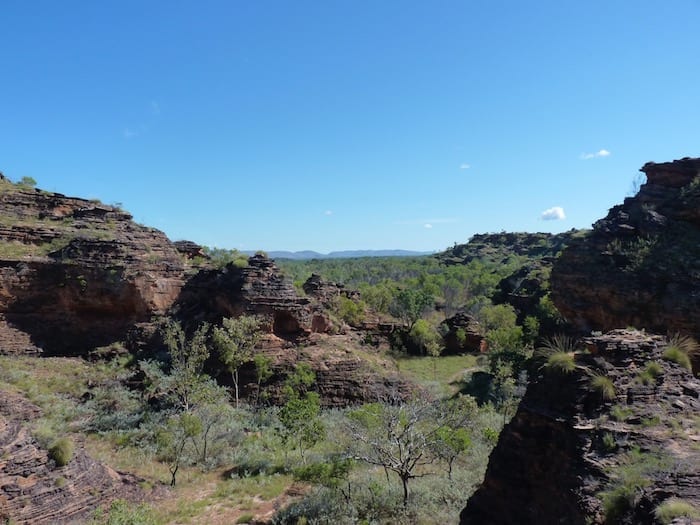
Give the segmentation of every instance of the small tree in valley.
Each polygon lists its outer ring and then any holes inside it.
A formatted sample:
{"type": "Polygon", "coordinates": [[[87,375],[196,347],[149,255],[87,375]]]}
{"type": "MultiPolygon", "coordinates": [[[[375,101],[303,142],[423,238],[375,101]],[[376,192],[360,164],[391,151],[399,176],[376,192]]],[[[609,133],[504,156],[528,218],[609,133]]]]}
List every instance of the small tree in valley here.
{"type": "Polygon", "coordinates": [[[288,379],[284,389],[287,400],[284,406],[280,409],[279,418],[281,425],[280,434],[285,444],[299,450],[302,462],[305,462],[305,451],[325,437],[326,430],[320,418],[320,396],[315,392],[306,390],[315,382],[315,375],[308,364],[298,364],[294,373],[288,379]]]}
{"type": "Polygon", "coordinates": [[[252,359],[254,349],[261,337],[261,320],[254,316],[245,315],[237,318],[225,318],[222,322],[222,326],[213,328],[213,340],[222,361],[230,373],[234,387],[234,395],[236,407],[239,407],[239,368],[252,359]]]}

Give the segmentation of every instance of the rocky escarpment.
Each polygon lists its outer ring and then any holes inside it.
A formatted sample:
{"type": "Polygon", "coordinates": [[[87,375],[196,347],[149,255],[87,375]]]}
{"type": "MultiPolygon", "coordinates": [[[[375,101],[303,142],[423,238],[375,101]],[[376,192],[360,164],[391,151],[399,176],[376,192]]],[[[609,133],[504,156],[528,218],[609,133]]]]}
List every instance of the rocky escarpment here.
{"type": "Polygon", "coordinates": [[[84,354],[96,347],[124,339],[129,329],[138,323],[148,321],[154,315],[164,314],[178,295],[186,277],[186,268],[178,251],[162,232],[136,224],[130,215],[116,207],[92,201],[16,186],[4,179],[0,179],[0,353],[84,354]]]}
{"type": "Polygon", "coordinates": [[[499,263],[508,263],[513,256],[518,256],[538,259],[555,257],[574,239],[584,233],[576,230],[558,234],[542,233],[508,232],[473,235],[467,244],[458,244],[435,256],[445,264],[466,264],[474,260],[489,261],[499,263]]]}
{"type": "Polygon", "coordinates": [[[40,415],[39,409],[21,396],[7,391],[0,391],[0,518],[4,523],[45,525],[81,522],[87,520],[96,508],[107,506],[115,498],[139,499],[143,496],[137,478],[117,472],[93,460],[78,442],[72,458],[65,466],[58,467],[48,453],[31,434],[30,427],[32,421],[40,415]]]}
{"type": "Polygon", "coordinates": [[[634,331],[620,330],[586,340],[589,351],[575,354],[576,369],[568,375],[543,366],[530,386],[512,421],[505,427],[491,456],[484,482],[469,501],[461,516],[461,524],[578,524],[605,523],[656,524],[653,512],[658,505],[675,496],[700,509],[700,422],[700,382],[687,370],[664,357],[666,341],[661,337],[634,331]]]}
{"type": "Polygon", "coordinates": [[[561,313],[583,332],[632,326],[662,333],[676,331],[700,336],[700,198],[700,159],[687,158],[667,163],[648,163],[641,169],[648,178],[636,196],[625,199],[623,204],[613,207],[605,218],[596,223],[591,234],[575,241],[562,253],[551,274],[552,298],[561,313]]]}

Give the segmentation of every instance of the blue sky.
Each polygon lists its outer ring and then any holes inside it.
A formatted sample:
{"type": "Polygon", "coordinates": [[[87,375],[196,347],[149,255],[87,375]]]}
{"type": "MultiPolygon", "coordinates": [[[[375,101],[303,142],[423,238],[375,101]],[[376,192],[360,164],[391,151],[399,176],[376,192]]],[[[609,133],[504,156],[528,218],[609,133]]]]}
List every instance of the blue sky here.
{"type": "Polygon", "coordinates": [[[643,163],[700,155],[700,45],[698,0],[640,1],[399,1],[387,0],[113,1],[109,2],[4,0],[0,5],[4,41],[0,53],[0,169],[13,180],[30,175],[45,189],[124,205],[139,222],[164,230],[173,240],[190,239],[206,245],[250,250],[443,249],[476,233],[502,231],[559,231],[588,227],[627,195],[643,163]]]}

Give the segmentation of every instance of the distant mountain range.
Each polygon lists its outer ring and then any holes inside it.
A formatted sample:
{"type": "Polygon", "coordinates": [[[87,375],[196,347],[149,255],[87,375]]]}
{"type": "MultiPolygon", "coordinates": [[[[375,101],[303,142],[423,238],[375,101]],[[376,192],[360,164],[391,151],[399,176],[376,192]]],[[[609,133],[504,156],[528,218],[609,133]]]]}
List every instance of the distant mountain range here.
{"type": "MultiPolygon", "coordinates": [[[[336,251],[324,254],[308,250],[295,252],[285,251],[274,251],[266,252],[271,259],[284,259],[301,260],[322,259],[345,258],[374,257],[400,257],[429,255],[436,252],[424,252],[405,250],[358,250],[336,251]]],[[[256,252],[244,252],[251,255],[256,252]]]]}

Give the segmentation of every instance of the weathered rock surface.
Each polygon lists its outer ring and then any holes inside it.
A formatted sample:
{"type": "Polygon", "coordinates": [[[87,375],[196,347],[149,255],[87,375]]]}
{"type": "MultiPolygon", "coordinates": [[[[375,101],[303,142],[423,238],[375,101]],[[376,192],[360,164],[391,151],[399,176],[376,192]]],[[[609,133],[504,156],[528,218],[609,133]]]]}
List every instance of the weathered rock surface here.
{"type": "Polygon", "coordinates": [[[474,260],[483,260],[501,263],[506,263],[514,256],[524,256],[535,259],[556,257],[573,239],[581,235],[580,231],[573,230],[559,234],[539,233],[511,232],[480,234],[472,236],[468,243],[456,245],[435,256],[446,264],[466,264],[474,260]]]}
{"type": "MultiPolygon", "coordinates": [[[[363,346],[360,333],[349,333],[344,335],[313,334],[303,341],[303,345],[293,345],[281,339],[276,340],[268,338],[259,351],[269,358],[274,375],[269,381],[262,385],[269,401],[278,404],[286,401],[283,391],[284,382],[287,376],[294,371],[295,364],[307,363],[315,373],[316,378],[313,388],[320,396],[322,405],[326,407],[343,407],[386,399],[408,398],[417,387],[402,379],[393,363],[371,347],[363,346]]],[[[240,371],[241,382],[245,384],[243,392],[250,400],[257,397],[257,386],[254,367],[246,364],[240,371]]]]}
{"type": "Polygon", "coordinates": [[[700,509],[700,427],[698,423],[700,383],[689,371],[663,358],[665,338],[634,331],[618,330],[586,341],[591,353],[576,354],[576,369],[571,375],[561,375],[541,369],[535,381],[531,383],[512,421],[505,427],[491,456],[483,484],[471,498],[461,516],[461,524],[579,524],[604,523],[601,492],[614,490],[624,476],[622,466],[637,462],[644,479],[632,492],[632,502],[611,522],[635,524],[653,524],[653,508],[670,497],[680,497],[700,509]],[[593,374],[602,374],[612,381],[615,391],[614,399],[606,402],[591,384],[593,374]],[[651,383],[640,380],[640,375],[651,361],[659,364],[662,372],[651,383]]]}
{"type": "Polygon", "coordinates": [[[326,281],[318,274],[312,274],[302,286],[303,290],[308,296],[312,297],[326,306],[331,306],[335,299],[340,296],[355,300],[360,298],[360,293],[355,290],[348,289],[342,284],[326,281]]]}
{"type": "Polygon", "coordinates": [[[481,352],[486,350],[486,342],[484,337],[481,332],[480,324],[475,318],[464,312],[460,312],[442,322],[446,329],[446,333],[443,337],[443,341],[445,345],[444,355],[455,354],[466,352],[481,352]]]}
{"type": "Polygon", "coordinates": [[[130,215],[115,207],[91,201],[35,190],[18,189],[5,180],[0,180],[0,353],[84,354],[94,348],[123,339],[131,326],[166,312],[179,293],[185,278],[183,258],[163,233],[134,223],[130,215]]]}
{"type": "Polygon", "coordinates": [[[7,391],[0,391],[0,520],[7,523],[40,525],[78,523],[85,522],[98,507],[107,506],[115,498],[138,499],[143,496],[136,477],[117,472],[97,462],[87,455],[79,442],[72,458],[66,466],[57,467],[46,450],[32,437],[29,426],[40,414],[40,410],[21,396],[7,391]]]}
{"type": "Polygon", "coordinates": [[[310,300],[297,294],[292,284],[286,280],[272,260],[262,255],[256,255],[249,258],[247,266],[242,268],[230,264],[220,270],[202,270],[188,281],[173,306],[172,313],[184,322],[195,326],[203,322],[219,323],[223,317],[235,317],[245,314],[259,316],[269,321],[269,332],[286,339],[295,339],[311,332],[312,308],[310,300]]]}
{"type": "Polygon", "coordinates": [[[583,332],[632,326],[662,333],[677,331],[700,337],[700,209],[700,159],[687,158],[667,163],[647,163],[641,170],[647,175],[647,181],[636,196],[625,199],[623,204],[613,207],[605,218],[597,221],[591,234],[570,244],[557,261],[551,275],[552,299],[560,312],[583,332]]]}

